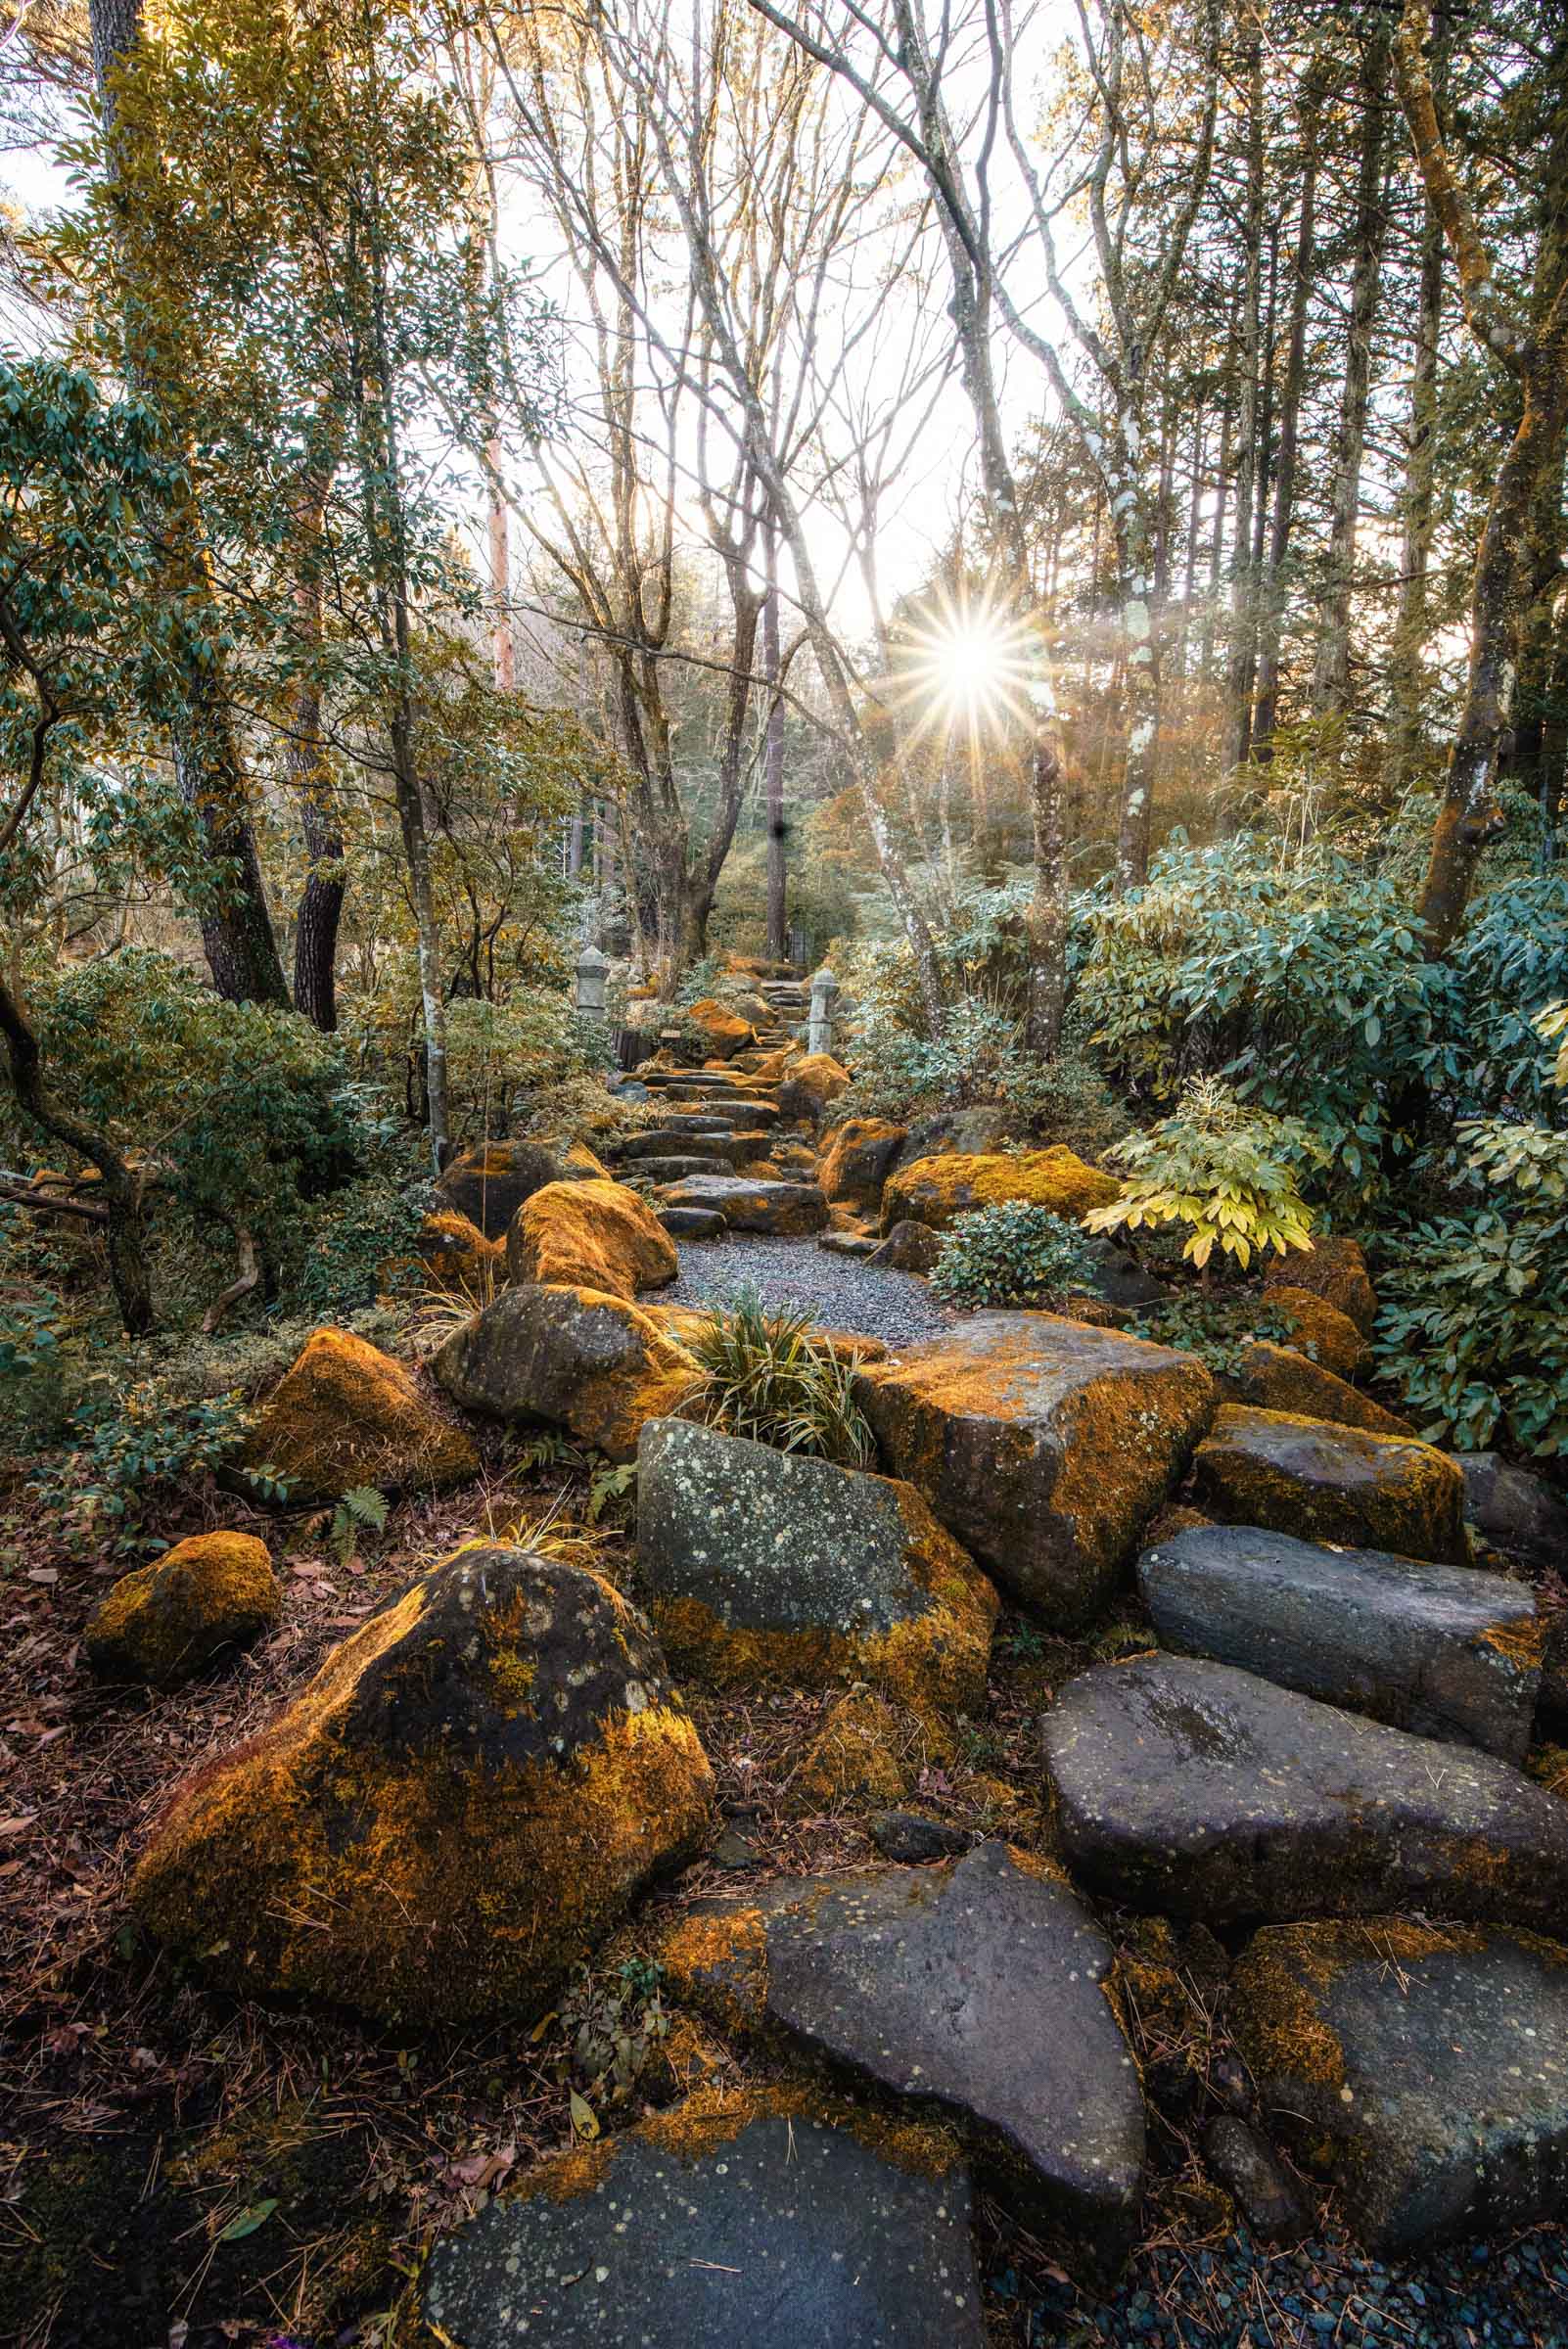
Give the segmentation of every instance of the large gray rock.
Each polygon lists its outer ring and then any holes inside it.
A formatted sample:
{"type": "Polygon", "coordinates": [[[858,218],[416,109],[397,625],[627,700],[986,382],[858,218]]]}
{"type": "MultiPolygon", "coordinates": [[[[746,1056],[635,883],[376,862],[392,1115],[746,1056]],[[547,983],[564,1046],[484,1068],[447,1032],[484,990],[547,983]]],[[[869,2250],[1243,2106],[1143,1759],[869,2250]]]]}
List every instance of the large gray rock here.
{"type": "MultiPolygon", "coordinates": [[[[1112,1949],[1068,1887],[997,1842],[987,1842],[947,1865],[776,1882],[747,1904],[764,1938],[697,1981],[719,2011],[753,2000],[752,2022],[769,2024],[818,2054],[898,2095],[932,2101],[964,2122],[974,2149],[1011,2198],[1076,2236],[1106,2266],[1120,2261],[1132,2241],[1144,2169],[1144,2111],[1136,2067],[1105,1992],[1112,1949]]],[[[693,1944],[712,1963],[716,1942],[693,1944]]]]}
{"type": "Polygon", "coordinates": [[[642,1589],[680,1675],[720,1684],[819,1684],[839,1679],[865,1679],[911,1702],[971,1710],[982,1700],[997,1595],[911,1486],[671,1418],[645,1425],[638,1446],[638,1557],[642,1589]]]}
{"type": "Polygon", "coordinates": [[[889,1467],[920,1488],[948,1529],[1017,1597],[1067,1628],[1085,1622],[1104,1604],[1133,1557],[1142,1530],[1176,1483],[1215,1405],[1214,1381],[1195,1357],[1043,1313],[984,1313],[859,1374],[855,1387],[889,1467]]]}
{"type": "Polygon", "coordinates": [[[590,2187],[563,2194],[559,2164],[530,2195],[492,2202],[477,2219],[436,2243],[422,2286],[425,2320],[467,2349],[980,2349],[984,2339],[979,2287],[969,2234],[969,2187],[961,2167],[934,2179],[892,2167],[849,2133],[801,2116],[762,2115],[730,2136],[692,2125],[682,2151],[679,2111],[655,2128],[617,2139],[590,2187]]]}
{"type": "Polygon", "coordinates": [[[1265,2104],[1306,2159],[1327,2170],[1343,2190],[1347,2221],[1376,2253],[1408,2256],[1461,2235],[1504,2234],[1561,2216],[1568,2201],[1568,1952],[1528,1937],[1428,1926],[1393,1917],[1360,1925],[1316,1922],[1260,1932],[1236,1968],[1234,2024],[1265,2104]]]}
{"type": "Polygon", "coordinates": [[[1194,1458],[1195,1505],[1223,1521],[1261,1526],[1331,1543],[1387,1550],[1407,1556],[1464,1564],[1468,1554],[1462,1526],[1463,1479],[1453,1457],[1413,1438],[1385,1435],[1276,1410],[1225,1405],[1194,1458]]]}
{"type": "Polygon", "coordinates": [[[720,1212],[731,1230],[789,1236],[807,1236],[823,1228],[828,1222],[828,1206],[818,1185],[736,1174],[688,1174],[664,1194],[670,1206],[707,1208],[720,1212]]]}
{"type": "Polygon", "coordinates": [[[1145,1552],[1137,1567],[1140,1589],[1162,1643],[1208,1657],[1428,1737],[1455,1740],[1519,1762],[1528,1744],[1541,1674],[1542,1630],[1529,1587],[1472,1569],[1414,1561],[1375,1550],[1334,1550],[1258,1528],[1214,1526],[1190,1529],[1145,1552]]]}
{"type": "Polygon", "coordinates": [[[1568,1805],[1492,1756],[1407,1734],[1208,1660],[1148,1656],[1089,1670],[1068,1684],[1042,1727],[1068,1862],[1089,1885],[1136,1908],[1209,1920],[1292,1918],[1307,1913],[1365,1914],[1404,1905],[1457,1918],[1524,1923],[1551,1930],[1568,1899],[1568,1805]]]}
{"type": "Polygon", "coordinates": [[[1529,1566],[1568,1571],[1568,1507],[1544,1478],[1488,1452],[1459,1455],[1458,1462],[1464,1481],[1464,1513],[1490,1546],[1529,1566]]]}

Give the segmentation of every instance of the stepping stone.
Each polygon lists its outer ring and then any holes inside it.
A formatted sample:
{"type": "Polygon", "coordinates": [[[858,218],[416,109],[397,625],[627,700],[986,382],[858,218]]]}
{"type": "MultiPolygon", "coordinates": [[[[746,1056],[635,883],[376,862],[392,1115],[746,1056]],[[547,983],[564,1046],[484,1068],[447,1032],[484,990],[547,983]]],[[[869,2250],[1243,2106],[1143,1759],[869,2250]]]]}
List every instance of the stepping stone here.
{"type": "Polygon", "coordinates": [[[1339,2184],[1351,2228],[1381,2258],[1407,2258],[1465,2235],[1499,2236],[1561,2216],[1568,2201],[1568,1952],[1531,1937],[1427,1925],[1391,1917],[1362,1924],[1317,1922],[1268,1929],[1257,1936],[1235,1968],[1233,2023],[1267,2109],[1306,2158],[1339,2184]]]}
{"type": "Polygon", "coordinates": [[[710,1208],[721,1214],[731,1230],[785,1236],[808,1236],[826,1226],[828,1208],[818,1185],[738,1175],[721,1176],[709,1173],[687,1173],[667,1196],[670,1206],[710,1208]]]}
{"type": "Polygon", "coordinates": [[[643,1429],[638,1448],[638,1566],[652,1620],[681,1677],[719,1686],[813,1685],[864,1680],[908,1705],[972,1711],[982,1702],[997,1601],[993,1589],[938,1522],[914,1487],[670,1417],[643,1429]]]}
{"type": "Polygon", "coordinates": [[[729,1128],[719,1132],[688,1130],[672,1126],[636,1133],[620,1144],[615,1154],[618,1163],[634,1165],[637,1161],[683,1156],[695,1162],[712,1161],[730,1162],[737,1146],[729,1128]]]}
{"type": "Polygon", "coordinates": [[[980,2288],[969,2233],[970,2193],[961,2166],[934,2178],[892,2166],[852,2134],[799,2114],[764,2113],[739,2129],[677,2110],[582,2156],[574,2152],[544,2167],[534,2192],[498,2201],[434,2246],[423,2283],[423,2315],[438,2338],[479,2349],[983,2349],[980,2288]]]}
{"type": "Polygon", "coordinates": [[[1314,1911],[1361,1915],[1407,1905],[1453,1917],[1559,1927],[1568,1894],[1568,1805],[1495,1757],[1378,1725],[1218,1662],[1152,1655],[1091,1669],[1069,1683],[1041,1726],[1069,1865],[1093,1888],[1142,1910],[1207,1920],[1289,1919],[1314,1911]]]}
{"type": "Polygon", "coordinates": [[[674,1928],[666,1946],[678,1983],[684,1935],[700,1968],[707,1956],[709,2003],[750,2005],[753,2028],[771,2025],[822,2056],[899,2096],[928,2099],[960,2119],[996,2184],[1045,2224],[1064,2228],[1110,2269],[1131,2245],[1143,2181],[1146,2125],[1137,2069],[1103,1986],[1114,1962],[1111,1946],[1064,1882],[993,1840],[940,1867],[878,1869],[835,1877],[775,1881],[745,1910],[714,1904],[674,1928]],[[736,1958],[725,1963],[721,1929],[727,1916],[738,1934],[736,1958]]]}
{"type": "Polygon", "coordinates": [[[674,1238],[696,1241],[722,1239],[729,1228],[723,1216],[715,1211],[703,1209],[674,1207],[662,1203],[656,1211],[666,1230],[674,1238]]]}
{"type": "Polygon", "coordinates": [[[1016,1597],[1067,1628],[1086,1622],[1105,1603],[1134,1556],[1142,1530],[1178,1480],[1213,1409],[1214,1381],[1195,1357],[1039,1312],[977,1314],[945,1336],[905,1348],[894,1360],[862,1373],[855,1388],[890,1469],[918,1486],[948,1529],[1016,1597]]]}
{"type": "Polygon", "coordinates": [[[714,1159],[684,1153],[643,1158],[626,1168],[626,1173],[641,1180],[662,1185],[685,1181],[689,1176],[713,1174],[715,1164],[714,1159]]]}
{"type": "Polygon", "coordinates": [[[1373,1550],[1331,1550],[1276,1532],[1213,1525],[1189,1530],[1145,1552],[1138,1566],[1139,1587],[1162,1643],[1233,1666],[1418,1734],[1472,1745],[1518,1764],[1529,1742],[1540,1680],[1544,1633],[1529,1587],[1469,1568],[1419,1562],[1373,1550]]]}
{"type": "Polygon", "coordinates": [[[837,1231],[827,1231],[818,1236],[817,1246],[826,1252],[853,1260],[862,1260],[875,1254],[881,1244],[875,1235],[837,1231]]]}
{"type": "Polygon", "coordinates": [[[1194,1505],[1224,1521],[1264,1527],[1323,1541],[1463,1565],[1468,1555],[1463,1529],[1464,1477],[1452,1457],[1413,1438],[1388,1436],[1276,1411],[1226,1405],[1194,1457],[1194,1505]]]}

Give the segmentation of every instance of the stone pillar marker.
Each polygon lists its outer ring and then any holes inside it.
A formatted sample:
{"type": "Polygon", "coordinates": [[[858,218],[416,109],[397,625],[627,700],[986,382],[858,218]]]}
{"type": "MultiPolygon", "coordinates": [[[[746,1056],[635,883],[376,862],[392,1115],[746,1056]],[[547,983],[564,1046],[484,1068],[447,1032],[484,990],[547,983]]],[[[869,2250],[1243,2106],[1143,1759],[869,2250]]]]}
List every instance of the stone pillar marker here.
{"type": "Polygon", "coordinates": [[[608,958],[589,942],[584,944],[576,964],[576,1007],[581,1015],[600,1020],[605,1018],[608,958]]]}
{"type": "Polygon", "coordinates": [[[839,991],[839,982],[829,967],[825,965],[811,979],[807,1043],[810,1054],[830,1054],[833,1047],[834,1013],[839,991]]]}

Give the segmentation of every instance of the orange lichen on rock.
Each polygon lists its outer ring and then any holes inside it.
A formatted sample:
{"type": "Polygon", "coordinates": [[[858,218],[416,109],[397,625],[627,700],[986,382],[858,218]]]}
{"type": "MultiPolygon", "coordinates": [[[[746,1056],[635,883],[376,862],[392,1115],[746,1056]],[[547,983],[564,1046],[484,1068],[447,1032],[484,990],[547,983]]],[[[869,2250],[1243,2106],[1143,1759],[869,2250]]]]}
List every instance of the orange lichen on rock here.
{"type": "Polygon", "coordinates": [[[517,1212],[506,1237],[506,1265],[511,1280],[581,1288],[631,1300],[639,1290],[665,1285],[679,1276],[676,1248],[643,1198],[627,1185],[608,1179],[552,1183],[535,1192],[517,1212]]]}
{"type": "Polygon", "coordinates": [[[1309,1289],[1277,1281],[1269,1286],[1262,1303],[1291,1324],[1291,1344],[1340,1379],[1352,1382],[1365,1375],[1371,1363],[1371,1348],[1357,1322],[1328,1299],[1309,1289]]]}
{"type": "Polygon", "coordinates": [[[288,1481],[290,1498],[335,1500],[357,1487],[376,1486],[396,1490],[442,1490],[477,1475],[481,1460],[470,1437],[429,1400],[407,1368],[351,1332],[327,1326],[314,1332],[297,1359],[268,1398],[244,1449],[244,1465],[288,1481]]]}
{"type": "Polygon", "coordinates": [[[437,1211],[425,1217],[420,1229],[419,1257],[434,1285],[462,1294],[481,1296],[486,1284],[504,1277],[505,1250],[501,1242],[489,1240],[468,1217],[454,1211],[437,1211]]]}
{"type": "Polygon", "coordinates": [[[435,1361],[436,1376],[461,1406],[498,1419],[558,1425],[619,1461],[633,1457],[643,1423],[676,1412],[702,1379],[697,1362],[667,1329],[626,1300],[586,1289],[528,1284],[515,1285],[449,1338],[435,1361]]]}
{"type": "Polygon", "coordinates": [[[903,1126],[875,1118],[849,1119],[835,1130],[822,1157],[819,1178],[822,1189],[830,1204],[851,1204],[872,1213],[878,1208],[889,1172],[907,1131],[903,1126]]]}
{"type": "Polygon", "coordinates": [[[817,1125],[825,1109],[849,1087],[850,1072],[830,1053],[802,1053],[791,1061],[779,1084],[778,1103],[785,1118],[817,1125]]]}
{"type": "Polygon", "coordinates": [[[565,1180],[609,1179],[608,1171],[587,1144],[574,1138],[522,1137],[487,1141],[460,1155],[441,1174],[436,1187],[445,1207],[470,1219],[490,1240],[503,1240],[517,1209],[540,1187],[565,1180]]]}
{"type": "Polygon", "coordinates": [[[1291,1251],[1282,1257],[1271,1257],[1265,1271],[1265,1289],[1292,1288],[1311,1292],[1338,1309],[1364,1336],[1370,1334],[1376,1313],[1376,1297],[1369,1278],[1363,1250],[1356,1240],[1342,1237],[1320,1237],[1306,1251],[1291,1251]]]}
{"type": "Polygon", "coordinates": [[[902,1220],[913,1220],[936,1229],[946,1229],[960,1215],[985,1206],[1015,1201],[1038,1205],[1068,1220],[1077,1221],[1092,1208],[1106,1205],[1120,1196],[1121,1186],[1117,1178],[1089,1165],[1064,1144],[1018,1153],[949,1153],[918,1160],[890,1174],[882,1194],[882,1228],[890,1230],[902,1220]]]}
{"type": "Polygon", "coordinates": [[[674,1996],[691,2004],[723,2030],[744,2034],[761,2028],[765,2005],[767,1975],[765,1921],[758,1908],[714,1906],[680,1916],[660,1938],[657,1957],[674,1996]]]}
{"type": "Polygon", "coordinates": [[[537,2011],[564,1971],[617,1921],[648,1879],[695,1851],[708,1824],[712,1778],[697,1736],[642,1621],[601,1578],[551,1559],[497,1548],[463,1551],[435,1569],[332,1652],[305,1690],[257,1737],[177,1788],[133,1880],[132,1901],[150,1929],[239,1994],[319,1997],[388,2019],[459,2021],[537,2011]]]}
{"type": "Polygon", "coordinates": [[[1390,1436],[1414,1437],[1413,1425],[1359,1391],[1346,1380],[1292,1348],[1259,1340],[1241,1347],[1237,1374],[1222,1382],[1230,1399],[1268,1410],[1294,1414],[1390,1436]]]}
{"type": "Polygon", "coordinates": [[[278,1620],[280,1603],[277,1581],[264,1543],[239,1532],[215,1532],[188,1538],[149,1564],[120,1577],[95,1611],[84,1634],[84,1649],[89,1666],[102,1679],[116,1681],[143,1681],[160,1688],[176,1688],[200,1672],[219,1651],[244,1645],[278,1620]]]}
{"type": "Polygon", "coordinates": [[[685,1021],[699,1032],[708,1053],[722,1064],[757,1042],[756,1031],[750,1023],[715,999],[704,998],[684,1008],[682,1015],[685,1021]]]}
{"type": "Polygon", "coordinates": [[[1194,1496],[1199,1504],[1225,1522],[1250,1525],[1348,1546],[1381,1549],[1415,1558],[1463,1564],[1468,1556],[1463,1528],[1464,1478],[1454,1459],[1412,1437],[1386,1435],[1280,1411],[1225,1405],[1194,1458],[1194,1496]]]}
{"type": "Polygon", "coordinates": [[[930,1730],[930,1722],[900,1713],[883,1697],[865,1688],[854,1688],[831,1705],[798,1771],[793,1790],[800,1803],[827,1811],[898,1804],[913,1782],[918,1756],[930,1730]]]}

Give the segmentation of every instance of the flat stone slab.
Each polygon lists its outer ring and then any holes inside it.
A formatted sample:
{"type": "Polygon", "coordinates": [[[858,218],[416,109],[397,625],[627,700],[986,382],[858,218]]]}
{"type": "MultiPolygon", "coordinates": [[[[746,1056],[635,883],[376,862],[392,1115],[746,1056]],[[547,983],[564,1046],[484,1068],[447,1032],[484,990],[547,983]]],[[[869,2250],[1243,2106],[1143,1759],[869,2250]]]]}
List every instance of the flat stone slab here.
{"type": "Polygon", "coordinates": [[[668,1127],[646,1130],[630,1136],[616,1149],[614,1156],[618,1164],[631,1164],[643,1160],[684,1157],[696,1161],[731,1163],[738,1147],[731,1128],[719,1132],[694,1130],[674,1123],[668,1127]]]}
{"type": "Polygon", "coordinates": [[[933,2179],[894,2168],[849,2133],[801,2116],[765,2115],[689,2154],[670,2149],[680,2136],[678,2110],[655,2133],[640,2129],[615,2141],[592,2187],[561,2197],[548,2169],[534,2194],[492,2202],[477,2219],[436,2243],[422,2288],[425,2322],[467,2349],[981,2349],[984,2337],[978,2280],[969,2234],[969,2187],[961,2168],[933,2179]]]}
{"type": "MultiPolygon", "coordinates": [[[[754,1903],[712,1907],[689,1932],[715,2013],[745,2009],[813,2051],[897,2095],[933,2102],[961,2121],[996,2187],[1039,2221],[1065,2230],[1104,2266],[1118,2265],[1132,2242],[1143,2179],[1146,2124],[1137,2068],[1103,1987],[1114,1959],[1110,1945],[1066,1884],[992,1840],[939,1867],[886,1867],[835,1877],[772,1882],[754,1903]],[[733,1931],[733,1956],[722,1956],[724,1919],[733,1931]]],[[[668,1961],[680,1982],[683,1927],[676,1925],[668,1961]]]]}
{"type": "Polygon", "coordinates": [[[855,1391],[892,1471],[915,1484],[958,1540],[1017,1597],[1068,1628],[1085,1622],[1104,1604],[1135,1554],[1144,1526],[1176,1483],[1212,1413],[1216,1392],[1207,1369],[1192,1356],[1047,1313],[982,1313],[858,1376],[855,1391]]]}
{"type": "Polygon", "coordinates": [[[1454,1459],[1412,1437],[1395,1437],[1275,1410],[1225,1405],[1194,1457],[1195,1505],[1223,1521],[1260,1526],[1316,1540],[1463,1565],[1468,1556],[1463,1528],[1464,1479],[1454,1459]]]}
{"type": "Polygon", "coordinates": [[[1145,1552],[1138,1565],[1139,1587],[1162,1643],[1242,1669],[1420,1735],[1473,1745],[1518,1764],[1529,1742],[1540,1681],[1544,1633],[1530,1587],[1469,1568],[1416,1561],[1373,1550],[1335,1550],[1262,1529],[1213,1525],[1186,1531],[1145,1552]]]}
{"type": "Polygon", "coordinates": [[[1235,1968],[1233,2023],[1273,2124],[1344,2189],[1347,2221],[1374,2252],[1386,2257],[1409,2256],[1463,2235],[1503,2234],[1561,2217],[1568,2202],[1568,1952],[1532,1937],[1427,1925],[1393,1917],[1358,1925],[1316,1922],[1260,1932],[1235,1968]]]}
{"type": "Polygon", "coordinates": [[[1440,1915],[1555,1929],[1568,1902],[1568,1804],[1491,1755],[1407,1734],[1208,1660],[1148,1656],[1093,1668],[1069,1683],[1041,1726],[1069,1865],[1088,1885],[1139,1909],[1208,1920],[1289,1919],[1311,1913],[1364,1914],[1408,1906],[1440,1915]]]}
{"type": "Polygon", "coordinates": [[[720,1239],[727,1233],[727,1225],[723,1217],[715,1210],[671,1207],[662,1203],[658,1211],[659,1219],[671,1237],[696,1241],[720,1239]]]}
{"type": "Polygon", "coordinates": [[[812,1235],[828,1222],[828,1207],[819,1185],[703,1173],[688,1174],[666,1193],[669,1206],[710,1208],[722,1214],[731,1230],[797,1236],[812,1235]]]}

